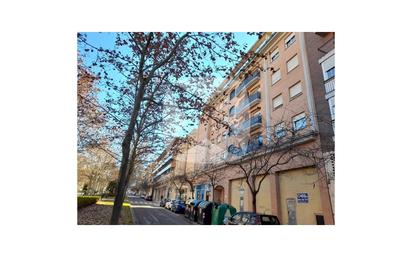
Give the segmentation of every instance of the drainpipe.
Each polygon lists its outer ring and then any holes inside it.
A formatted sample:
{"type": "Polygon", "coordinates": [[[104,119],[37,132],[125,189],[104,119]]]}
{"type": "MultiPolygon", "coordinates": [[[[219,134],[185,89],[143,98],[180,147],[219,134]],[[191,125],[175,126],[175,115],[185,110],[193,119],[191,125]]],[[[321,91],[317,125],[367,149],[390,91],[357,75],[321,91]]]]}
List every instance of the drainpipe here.
{"type": "Polygon", "coordinates": [[[307,97],[308,107],[310,119],[311,126],[313,131],[318,131],[317,120],[315,116],[315,111],[314,100],[312,84],[310,73],[309,66],[306,49],[305,37],[304,32],[299,32],[300,38],[300,46],[303,65],[303,67],[305,83],[307,91],[307,97]]]}
{"type": "Polygon", "coordinates": [[[271,114],[270,116],[271,111],[270,98],[269,89],[271,85],[270,80],[269,74],[271,73],[267,71],[268,65],[268,61],[267,59],[263,61],[264,79],[264,83],[263,88],[264,94],[265,96],[263,100],[265,105],[265,110],[266,128],[266,137],[268,141],[269,143],[270,141],[270,134],[271,118],[271,114]]]}

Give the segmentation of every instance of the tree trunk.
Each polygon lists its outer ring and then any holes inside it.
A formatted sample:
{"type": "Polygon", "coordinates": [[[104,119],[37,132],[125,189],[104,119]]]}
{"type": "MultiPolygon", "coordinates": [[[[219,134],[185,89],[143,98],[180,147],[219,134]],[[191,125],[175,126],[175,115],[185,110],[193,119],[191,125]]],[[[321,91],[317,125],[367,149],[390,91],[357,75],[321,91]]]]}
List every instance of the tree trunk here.
{"type": "Polygon", "coordinates": [[[257,193],[255,192],[254,194],[252,191],[252,200],[253,212],[257,213],[256,212],[256,199],[257,193]]]}

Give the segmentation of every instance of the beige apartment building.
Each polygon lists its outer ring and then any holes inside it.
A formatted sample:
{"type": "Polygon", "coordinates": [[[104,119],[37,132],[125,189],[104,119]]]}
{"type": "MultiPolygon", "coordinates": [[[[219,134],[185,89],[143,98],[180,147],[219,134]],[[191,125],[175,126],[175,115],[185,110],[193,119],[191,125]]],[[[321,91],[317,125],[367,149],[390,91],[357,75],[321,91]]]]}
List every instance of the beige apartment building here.
{"type": "MultiPolygon", "coordinates": [[[[179,173],[183,174],[216,172],[220,172],[220,178],[214,186],[204,177],[200,176],[196,182],[194,193],[195,198],[229,203],[239,210],[252,211],[252,198],[244,177],[235,166],[229,165],[227,160],[238,154],[235,150],[246,154],[254,147],[259,147],[274,138],[284,137],[287,126],[304,136],[299,142],[299,147],[305,149],[318,146],[325,160],[320,166],[303,160],[290,162],[273,172],[263,180],[256,198],[256,212],[277,215],[282,224],[334,224],[334,126],[335,122],[334,99],[334,33],[330,32],[298,33],[278,32],[264,34],[252,47],[250,52],[255,53],[253,58],[243,61],[237,65],[229,78],[223,82],[208,102],[227,115],[223,118],[230,126],[230,130],[222,125],[219,129],[211,119],[201,124],[189,136],[196,140],[197,145],[185,146],[185,150],[178,154],[168,155],[166,150],[155,165],[152,172],[155,176],[154,191],[154,199],[159,200],[161,196],[168,198],[176,197],[176,192],[172,192],[167,174],[179,173]]],[[[184,197],[190,196],[190,189],[186,184],[184,197]]]]}

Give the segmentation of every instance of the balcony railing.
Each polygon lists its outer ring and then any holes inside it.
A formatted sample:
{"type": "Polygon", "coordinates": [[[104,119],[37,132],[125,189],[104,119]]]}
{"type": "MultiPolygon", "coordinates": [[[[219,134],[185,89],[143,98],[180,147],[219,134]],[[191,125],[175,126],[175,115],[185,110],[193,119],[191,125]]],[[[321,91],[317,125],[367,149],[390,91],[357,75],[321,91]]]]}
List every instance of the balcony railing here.
{"type": "Polygon", "coordinates": [[[335,79],[334,77],[330,79],[324,82],[326,83],[324,84],[325,86],[326,94],[328,94],[333,91],[335,90],[335,79]]]}
{"type": "Polygon", "coordinates": [[[255,115],[255,116],[245,121],[240,125],[239,130],[242,131],[246,130],[247,129],[252,129],[254,127],[262,124],[262,117],[259,113],[259,115],[255,115]]]}
{"type": "Polygon", "coordinates": [[[251,95],[243,100],[236,109],[236,113],[237,115],[243,112],[247,107],[251,106],[256,103],[260,102],[261,96],[260,92],[256,92],[251,95]]]}
{"type": "Polygon", "coordinates": [[[259,69],[253,73],[244,80],[243,81],[236,89],[236,96],[237,96],[246,88],[254,82],[260,79],[260,71],[259,69]]]}

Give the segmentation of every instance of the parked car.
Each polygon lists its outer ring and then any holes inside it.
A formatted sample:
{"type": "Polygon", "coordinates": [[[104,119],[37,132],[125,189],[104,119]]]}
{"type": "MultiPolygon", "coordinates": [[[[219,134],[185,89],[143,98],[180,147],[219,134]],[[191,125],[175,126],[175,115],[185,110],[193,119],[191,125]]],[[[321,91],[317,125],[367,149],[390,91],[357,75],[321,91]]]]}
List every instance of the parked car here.
{"type": "Polygon", "coordinates": [[[171,210],[176,213],[184,213],[185,209],[186,205],[185,207],[185,202],[181,200],[178,200],[174,202],[171,206],[171,210]]]}
{"type": "Polygon", "coordinates": [[[168,200],[170,201],[166,202],[165,207],[167,209],[171,210],[171,207],[175,200],[168,200]]]}
{"type": "Polygon", "coordinates": [[[140,197],[141,199],[145,199],[146,196],[143,194],[141,194],[140,197]]]}
{"type": "Polygon", "coordinates": [[[159,204],[160,207],[165,207],[165,204],[169,201],[171,200],[167,199],[162,199],[159,204]]]}
{"type": "Polygon", "coordinates": [[[238,212],[233,215],[233,216],[224,219],[224,224],[227,225],[280,225],[280,222],[277,216],[273,215],[260,214],[252,212],[238,212]]]}
{"type": "Polygon", "coordinates": [[[147,196],[146,196],[145,200],[150,201],[152,201],[152,197],[153,196],[149,195],[147,196]]]}

